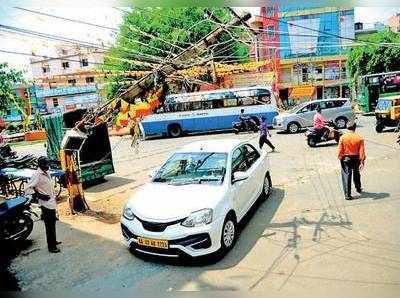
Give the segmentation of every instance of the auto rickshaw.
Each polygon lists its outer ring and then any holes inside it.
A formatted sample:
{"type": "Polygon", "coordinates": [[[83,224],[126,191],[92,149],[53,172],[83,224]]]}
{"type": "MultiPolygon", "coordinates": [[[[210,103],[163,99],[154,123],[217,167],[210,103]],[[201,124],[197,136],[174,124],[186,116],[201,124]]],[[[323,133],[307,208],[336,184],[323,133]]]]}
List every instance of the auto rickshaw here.
{"type": "Polygon", "coordinates": [[[381,97],[378,99],[375,111],[376,121],[376,132],[381,133],[385,127],[397,127],[400,122],[400,94],[386,97],[381,97]]]}

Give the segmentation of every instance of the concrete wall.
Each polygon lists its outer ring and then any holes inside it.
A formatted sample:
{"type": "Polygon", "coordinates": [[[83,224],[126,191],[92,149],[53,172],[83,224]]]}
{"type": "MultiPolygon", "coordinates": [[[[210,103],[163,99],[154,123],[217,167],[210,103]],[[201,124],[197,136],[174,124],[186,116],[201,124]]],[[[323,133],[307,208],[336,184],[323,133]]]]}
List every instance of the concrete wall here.
{"type": "Polygon", "coordinates": [[[59,58],[55,59],[51,59],[42,61],[34,62],[31,63],[31,68],[34,79],[47,78],[56,75],[60,75],[73,74],[93,70],[97,67],[95,63],[103,63],[103,53],[89,53],[87,54],[75,55],[64,57],[64,59],[59,58]],[[84,67],[82,67],[80,62],[82,58],[88,59],[89,65],[84,67]],[[49,66],[50,71],[45,73],[43,71],[43,66],[49,66]],[[69,67],[64,69],[62,65],[63,62],[68,62],[69,67]]]}

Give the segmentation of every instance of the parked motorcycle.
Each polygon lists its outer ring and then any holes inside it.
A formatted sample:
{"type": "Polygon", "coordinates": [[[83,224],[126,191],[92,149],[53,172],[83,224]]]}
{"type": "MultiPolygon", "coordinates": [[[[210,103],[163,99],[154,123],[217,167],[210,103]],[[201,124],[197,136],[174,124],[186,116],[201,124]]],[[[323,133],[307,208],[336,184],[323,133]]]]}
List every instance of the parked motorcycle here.
{"type": "Polygon", "coordinates": [[[253,117],[247,116],[245,117],[240,117],[242,118],[238,121],[236,122],[233,122],[233,129],[235,134],[237,134],[241,132],[246,132],[250,131],[257,132],[259,129],[259,120],[257,117],[253,117]]]}
{"type": "Polygon", "coordinates": [[[19,169],[28,168],[36,169],[37,167],[37,158],[30,154],[26,154],[28,155],[10,157],[1,159],[1,163],[0,168],[10,167],[19,169]]]}
{"type": "Polygon", "coordinates": [[[0,147],[0,156],[2,156],[4,158],[15,158],[17,155],[17,153],[11,149],[10,145],[6,144],[1,144],[0,147]]]}
{"type": "Polygon", "coordinates": [[[33,227],[33,215],[37,217],[39,216],[31,209],[31,199],[27,197],[21,197],[23,196],[10,199],[0,203],[0,241],[9,240],[24,240],[31,234],[33,227]]]}
{"type": "Polygon", "coordinates": [[[334,140],[338,143],[340,138],[343,134],[337,129],[336,124],[332,121],[327,121],[325,127],[327,127],[329,131],[323,134],[319,131],[317,131],[313,128],[308,129],[306,133],[307,143],[310,147],[314,147],[319,143],[327,142],[333,140],[334,140]]]}

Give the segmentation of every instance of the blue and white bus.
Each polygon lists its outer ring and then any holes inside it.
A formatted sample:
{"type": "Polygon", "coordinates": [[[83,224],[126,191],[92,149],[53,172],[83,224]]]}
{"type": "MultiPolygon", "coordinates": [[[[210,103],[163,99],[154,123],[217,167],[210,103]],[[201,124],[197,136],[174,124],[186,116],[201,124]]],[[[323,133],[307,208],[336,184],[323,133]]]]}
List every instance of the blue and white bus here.
{"type": "Polygon", "coordinates": [[[278,114],[276,104],[276,99],[271,91],[271,87],[263,86],[230,89],[221,89],[217,90],[180,94],[173,94],[166,96],[164,104],[156,113],[145,117],[142,121],[142,125],[144,132],[146,138],[153,136],[163,136],[178,137],[185,133],[196,133],[212,131],[231,130],[233,122],[238,120],[241,109],[244,109],[244,114],[258,120],[260,116],[265,116],[269,125],[272,125],[273,118],[278,114]]]}

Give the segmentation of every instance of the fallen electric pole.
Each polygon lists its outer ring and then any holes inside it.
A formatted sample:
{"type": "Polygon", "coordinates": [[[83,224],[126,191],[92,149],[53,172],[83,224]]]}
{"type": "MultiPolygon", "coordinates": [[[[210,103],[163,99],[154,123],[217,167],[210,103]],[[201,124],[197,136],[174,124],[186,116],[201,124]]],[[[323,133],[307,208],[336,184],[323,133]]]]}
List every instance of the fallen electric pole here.
{"type": "Polygon", "coordinates": [[[176,71],[178,67],[183,61],[187,61],[195,56],[196,54],[201,53],[208,48],[208,47],[216,42],[218,37],[229,27],[239,25],[246,21],[250,19],[251,15],[252,14],[248,13],[238,18],[236,16],[235,19],[223,26],[222,25],[215,29],[202,39],[192,46],[186,49],[179,54],[168,62],[163,64],[158,67],[152,72],[146,75],[131,86],[124,92],[118,97],[132,104],[134,100],[144,89],[150,88],[158,76],[164,76],[169,75],[176,71]]]}

